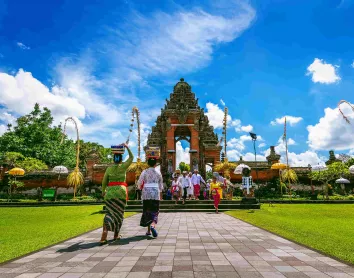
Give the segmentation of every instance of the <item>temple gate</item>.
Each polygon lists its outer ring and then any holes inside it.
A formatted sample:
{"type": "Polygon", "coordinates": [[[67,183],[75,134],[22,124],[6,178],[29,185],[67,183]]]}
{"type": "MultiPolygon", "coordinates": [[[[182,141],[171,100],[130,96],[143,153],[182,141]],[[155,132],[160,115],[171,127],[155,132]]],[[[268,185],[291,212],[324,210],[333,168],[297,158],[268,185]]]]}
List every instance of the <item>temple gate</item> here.
{"type": "Polygon", "coordinates": [[[161,173],[165,179],[172,174],[178,166],[176,163],[176,142],[183,140],[190,142],[190,164],[191,170],[198,169],[201,175],[205,177],[205,171],[207,163],[212,167],[220,161],[220,154],[222,147],[220,146],[218,137],[213,128],[209,123],[208,117],[204,113],[204,109],[198,105],[198,99],[195,98],[195,94],[191,90],[191,86],[182,79],[174,86],[173,93],[170,94],[170,100],[166,99],[166,103],[160,114],[157,118],[155,126],[152,127],[152,131],[148,136],[147,146],[160,147],[161,153],[161,173]]]}

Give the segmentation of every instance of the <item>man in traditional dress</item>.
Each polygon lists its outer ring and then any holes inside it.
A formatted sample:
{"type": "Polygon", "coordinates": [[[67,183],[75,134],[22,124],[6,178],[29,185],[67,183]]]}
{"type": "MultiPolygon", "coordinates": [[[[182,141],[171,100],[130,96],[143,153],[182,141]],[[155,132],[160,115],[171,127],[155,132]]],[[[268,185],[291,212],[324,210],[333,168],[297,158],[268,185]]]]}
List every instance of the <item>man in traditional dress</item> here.
{"type": "Polygon", "coordinates": [[[188,190],[192,185],[190,179],[187,175],[187,172],[185,171],[183,171],[183,175],[180,179],[180,184],[182,185],[183,191],[183,204],[185,204],[185,200],[186,200],[188,194],[188,190]]]}
{"type": "Polygon", "coordinates": [[[201,183],[206,184],[204,180],[201,176],[202,175],[198,174],[198,170],[196,169],[194,169],[194,173],[191,178],[191,182],[193,186],[194,191],[194,195],[197,201],[198,200],[199,200],[200,193],[201,183]]]}

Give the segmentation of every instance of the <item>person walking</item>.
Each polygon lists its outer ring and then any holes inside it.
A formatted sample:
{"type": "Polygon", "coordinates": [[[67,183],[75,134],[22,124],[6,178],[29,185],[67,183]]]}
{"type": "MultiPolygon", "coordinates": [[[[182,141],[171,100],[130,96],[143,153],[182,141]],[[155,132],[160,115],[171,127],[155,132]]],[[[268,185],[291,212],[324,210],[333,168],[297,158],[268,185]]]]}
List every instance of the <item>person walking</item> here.
{"type": "Polygon", "coordinates": [[[176,174],[172,182],[171,189],[173,200],[175,200],[175,202],[176,206],[181,196],[181,193],[183,189],[181,185],[180,180],[178,180],[178,176],[176,174]]]}
{"type": "Polygon", "coordinates": [[[187,190],[188,198],[190,200],[194,199],[194,187],[192,183],[191,182],[192,174],[190,171],[188,174],[188,177],[190,181],[190,185],[187,190]]]}
{"type": "Polygon", "coordinates": [[[107,212],[106,213],[103,222],[103,229],[101,238],[100,243],[102,245],[107,243],[107,239],[108,231],[114,232],[114,240],[117,240],[119,237],[119,232],[121,228],[124,218],[124,214],[127,198],[128,200],[128,193],[126,179],[126,172],[128,168],[131,164],[134,157],[132,153],[127,144],[123,144],[118,146],[112,146],[112,151],[114,154],[114,161],[115,165],[107,168],[102,182],[102,195],[103,195],[107,212]],[[129,159],[125,162],[123,162],[122,153],[114,152],[118,149],[122,149],[123,147],[127,149],[129,154],[129,159]]]}
{"type": "Polygon", "coordinates": [[[216,212],[217,214],[218,212],[218,208],[220,201],[220,200],[222,197],[222,189],[223,185],[217,180],[217,176],[214,175],[213,178],[212,182],[210,184],[210,197],[211,195],[214,201],[214,205],[216,212]]]}
{"type": "Polygon", "coordinates": [[[143,208],[143,212],[141,217],[140,226],[148,228],[146,235],[148,236],[152,235],[155,239],[158,235],[156,228],[156,224],[158,223],[158,218],[160,205],[160,201],[162,198],[163,184],[163,180],[161,174],[157,172],[155,168],[157,161],[157,157],[149,157],[147,162],[150,167],[143,171],[138,181],[138,185],[142,192],[143,208]]]}
{"type": "Polygon", "coordinates": [[[181,183],[183,190],[183,204],[185,204],[185,200],[187,199],[188,191],[188,189],[192,186],[191,183],[190,179],[187,175],[187,172],[185,171],[183,171],[183,175],[180,179],[180,183],[181,183]]]}
{"type": "Polygon", "coordinates": [[[197,169],[196,170],[195,168],[194,173],[191,178],[191,182],[193,186],[195,199],[198,200],[199,200],[201,186],[201,182],[202,183],[206,185],[206,183],[199,173],[197,169]]]}

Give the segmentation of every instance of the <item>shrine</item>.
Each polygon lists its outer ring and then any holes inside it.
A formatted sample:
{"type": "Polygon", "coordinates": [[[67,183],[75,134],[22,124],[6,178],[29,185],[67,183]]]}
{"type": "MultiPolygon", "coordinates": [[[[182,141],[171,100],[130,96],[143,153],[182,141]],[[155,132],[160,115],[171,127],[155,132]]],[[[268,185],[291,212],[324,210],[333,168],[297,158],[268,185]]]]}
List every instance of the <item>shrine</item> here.
{"type": "Polygon", "coordinates": [[[170,99],[166,99],[166,103],[160,114],[157,118],[155,126],[152,127],[152,131],[148,136],[147,146],[152,147],[159,147],[161,151],[161,174],[165,177],[170,176],[178,166],[176,163],[176,143],[182,140],[185,140],[190,143],[190,162],[191,170],[198,169],[201,175],[205,177],[206,165],[213,166],[220,161],[220,154],[222,147],[220,146],[218,137],[213,128],[209,123],[208,117],[204,114],[204,109],[198,105],[198,99],[192,91],[191,86],[182,78],[174,87],[173,91],[170,95],[170,99]]]}

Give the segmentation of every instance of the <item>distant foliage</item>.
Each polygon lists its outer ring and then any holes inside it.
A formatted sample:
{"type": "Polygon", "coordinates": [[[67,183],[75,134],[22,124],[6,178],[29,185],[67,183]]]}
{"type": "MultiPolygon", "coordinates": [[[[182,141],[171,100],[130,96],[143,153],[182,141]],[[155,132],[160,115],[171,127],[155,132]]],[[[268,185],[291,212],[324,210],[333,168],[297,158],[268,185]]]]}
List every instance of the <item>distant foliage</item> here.
{"type": "Polygon", "coordinates": [[[350,173],[347,165],[341,162],[335,162],[327,166],[328,170],[318,171],[312,171],[309,175],[312,180],[318,181],[326,183],[334,181],[342,176],[344,177],[350,175],[350,173]]]}
{"type": "Polygon", "coordinates": [[[23,160],[17,163],[16,162],[16,167],[19,167],[23,169],[27,172],[31,172],[35,171],[46,170],[48,169],[48,166],[42,161],[35,158],[28,157],[23,160]]]}
{"type": "Polygon", "coordinates": [[[185,171],[189,172],[190,170],[190,165],[185,163],[186,162],[181,162],[180,161],[179,168],[181,171],[181,172],[185,171]]]}
{"type": "MultiPolygon", "coordinates": [[[[50,110],[44,107],[43,109],[37,104],[35,104],[33,111],[28,114],[18,118],[14,126],[8,124],[8,129],[0,138],[0,159],[2,164],[7,164],[11,167],[15,166],[16,162],[28,158],[25,165],[30,169],[39,170],[43,170],[45,164],[51,168],[55,166],[62,165],[71,168],[75,168],[75,151],[76,143],[72,140],[65,139],[61,145],[62,131],[61,125],[53,126],[53,118],[50,110]],[[29,159],[38,159],[36,161],[29,159]],[[40,160],[44,165],[39,163],[40,160]]],[[[85,168],[89,156],[94,152],[98,154],[100,163],[111,162],[111,160],[107,155],[111,154],[111,150],[102,146],[97,143],[87,142],[80,141],[80,168],[85,168]]]]}

